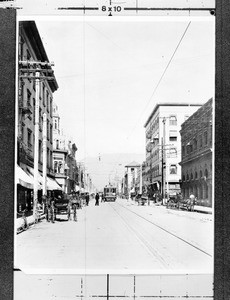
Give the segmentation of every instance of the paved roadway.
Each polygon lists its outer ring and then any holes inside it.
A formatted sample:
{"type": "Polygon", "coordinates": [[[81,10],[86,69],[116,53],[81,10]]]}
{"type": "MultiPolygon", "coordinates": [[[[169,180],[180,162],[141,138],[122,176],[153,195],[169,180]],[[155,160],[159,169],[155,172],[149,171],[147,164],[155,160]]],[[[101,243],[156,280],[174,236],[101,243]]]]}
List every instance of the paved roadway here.
{"type": "Polygon", "coordinates": [[[212,273],[213,269],[213,223],[211,215],[184,211],[169,210],[161,206],[139,206],[131,201],[119,199],[114,203],[100,203],[100,206],[95,206],[94,201],[90,201],[90,205],[78,211],[78,221],[57,221],[53,224],[44,220],[27,231],[16,236],[15,266],[27,272],[38,273],[76,273],[80,274],[89,273],[155,273],[212,273]]]}

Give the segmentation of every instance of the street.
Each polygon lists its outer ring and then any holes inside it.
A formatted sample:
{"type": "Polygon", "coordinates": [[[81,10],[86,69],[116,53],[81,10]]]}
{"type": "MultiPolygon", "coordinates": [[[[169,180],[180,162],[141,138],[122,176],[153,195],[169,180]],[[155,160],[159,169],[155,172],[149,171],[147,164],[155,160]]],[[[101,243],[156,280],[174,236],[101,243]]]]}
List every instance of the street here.
{"type": "Polygon", "coordinates": [[[16,236],[15,267],[29,273],[52,274],[112,273],[169,273],[213,273],[213,224],[212,215],[195,212],[181,211],[170,209],[152,204],[148,206],[138,206],[133,200],[117,199],[116,202],[104,202],[95,207],[95,201],[91,200],[88,207],[84,207],[77,211],[78,222],[62,220],[53,224],[43,220],[26,231],[16,236]]]}

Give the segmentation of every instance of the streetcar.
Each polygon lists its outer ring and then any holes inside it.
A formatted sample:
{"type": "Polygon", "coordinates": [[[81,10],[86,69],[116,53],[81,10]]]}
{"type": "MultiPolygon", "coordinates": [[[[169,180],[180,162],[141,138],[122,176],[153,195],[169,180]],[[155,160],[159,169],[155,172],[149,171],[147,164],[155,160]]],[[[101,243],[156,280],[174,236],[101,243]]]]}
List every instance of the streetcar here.
{"type": "Polygon", "coordinates": [[[107,184],[104,188],[104,201],[115,201],[117,197],[117,188],[114,186],[110,184],[108,186],[107,184]]]}

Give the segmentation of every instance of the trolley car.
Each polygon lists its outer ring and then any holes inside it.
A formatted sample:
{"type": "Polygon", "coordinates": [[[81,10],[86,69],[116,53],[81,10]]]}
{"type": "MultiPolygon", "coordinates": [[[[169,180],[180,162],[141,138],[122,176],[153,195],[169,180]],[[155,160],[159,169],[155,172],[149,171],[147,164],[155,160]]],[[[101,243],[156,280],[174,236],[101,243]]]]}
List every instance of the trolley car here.
{"type": "Polygon", "coordinates": [[[104,188],[104,201],[115,201],[117,197],[117,188],[115,186],[111,185],[106,185],[104,188]]]}

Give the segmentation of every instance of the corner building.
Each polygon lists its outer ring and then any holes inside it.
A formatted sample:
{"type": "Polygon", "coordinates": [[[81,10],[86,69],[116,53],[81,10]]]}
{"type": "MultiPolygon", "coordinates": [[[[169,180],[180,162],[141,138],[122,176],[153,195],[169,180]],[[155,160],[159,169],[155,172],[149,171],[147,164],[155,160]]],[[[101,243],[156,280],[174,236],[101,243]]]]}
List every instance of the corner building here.
{"type": "Polygon", "coordinates": [[[148,191],[150,198],[158,191],[166,198],[180,191],[181,168],[179,164],[181,160],[181,141],[180,134],[181,124],[193,114],[197,109],[201,107],[201,104],[173,103],[159,103],[154,108],[144,126],[145,127],[146,141],[146,157],[145,178],[144,183],[145,187],[148,191]]]}
{"type": "MultiPolygon", "coordinates": [[[[32,209],[33,188],[34,158],[35,151],[34,147],[35,141],[35,98],[36,100],[35,75],[36,67],[31,65],[27,66],[31,71],[27,73],[21,71],[19,63],[18,102],[18,116],[17,139],[17,162],[20,172],[25,178],[23,182],[22,176],[17,183],[18,212],[22,209],[27,208],[28,211],[32,209]],[[29,179],[28,175],[32,178],[31,185],[26,184],[26,180],[29,179]]],[[[47,180],[50,186],[47,186],[47,190],[51,189],[51,185],[58,186],[54,179],[53,166],[53,161],[52,157],[53,153],[53,139],[52,135],[53,131],[52,115],[53,97],[53,93],[59,88],[54,74],[52,75],[53,79],[47,81],[45,72],[39,72],[42,78],[39,83],[39,138],[38,160],[39,178],[40,183],[42,180],[41,176],[43,167],[43,113],[46,113],[47,119],[47,142],[46,146],[47,162],[47,180]]],[[[49,60],[36,25],[35,21],[24,21],[19,23],[19,37],[18,56],[19,62],[49,62],[49,60]]],[[[41,200],[42,191],[40,189],[38,193],[39,201],[41,200]]],[[[51,67],[48,68],[52,71],[51,67]]]]}
{"type": "Polygon", "coordinates": [[[212,120],[213,112],[212,106],[213,100],[211,98],[185,122],[182,124],[181,135],[182,149],[182,159],[180,164],[182,168],[182,196],[187,199],[192,192],[197,198],[200,205],[212,207],[212,150],[213,146],[212,135],[212,120]]]}

